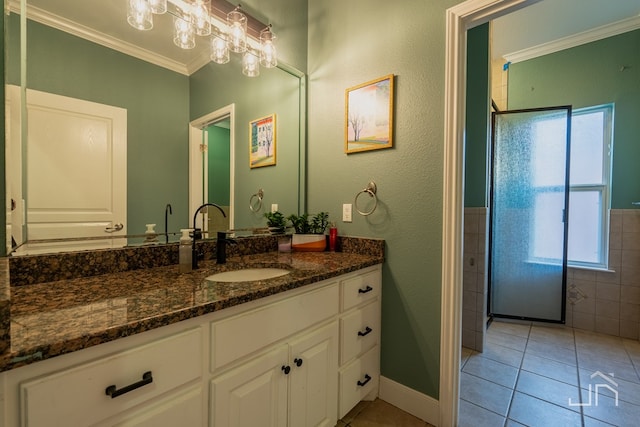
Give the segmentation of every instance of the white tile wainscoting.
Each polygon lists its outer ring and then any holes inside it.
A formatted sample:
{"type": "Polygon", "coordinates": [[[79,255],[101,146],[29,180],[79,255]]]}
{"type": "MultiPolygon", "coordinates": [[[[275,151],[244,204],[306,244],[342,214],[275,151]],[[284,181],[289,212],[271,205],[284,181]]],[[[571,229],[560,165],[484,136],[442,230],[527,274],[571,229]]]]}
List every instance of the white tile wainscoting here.
{"type": "MultiPolygon", "coordinates": [[[[572,268],[568,268],[567,281],[567,306],[566,325],[578,329],[597,332],[620,337],[640,340],[640,209],[612,209],[610,213],[609,272],[572,268]]],[[[464,262],[463,291],[462,346],[478,351],[483,351],[486,341],[486,314],[488,251],[488,208],[464,208],[464,262]]]]}

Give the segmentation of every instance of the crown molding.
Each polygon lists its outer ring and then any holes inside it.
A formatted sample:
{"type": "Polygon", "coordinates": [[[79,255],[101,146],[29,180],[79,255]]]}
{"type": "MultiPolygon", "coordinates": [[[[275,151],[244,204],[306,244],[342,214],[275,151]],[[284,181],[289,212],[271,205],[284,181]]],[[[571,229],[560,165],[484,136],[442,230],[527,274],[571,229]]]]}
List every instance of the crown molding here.
{"type": "MultiPolygon", "coordinates": [[[[188,76],[195,65],[191,64],[187,65],[132,44],[118,39],[62,17],[50,13],[37,7],[27,5],[27,15],[29,19],[59,30],[131,56],[172,71],[188,76]]],[[[20,5],[16,0],[9,2],[9,8],[12,12],[20,14],[20,5]]]]}
{"type": "Polygon", "coordinates": [[[504,59],[508,62],[515,63],[531,59],[574,47],[589,43],[631,31],[640,29],[640,16],[635,16],[626,19],[602,26],[550,42],[504,55],[504,59]]]}

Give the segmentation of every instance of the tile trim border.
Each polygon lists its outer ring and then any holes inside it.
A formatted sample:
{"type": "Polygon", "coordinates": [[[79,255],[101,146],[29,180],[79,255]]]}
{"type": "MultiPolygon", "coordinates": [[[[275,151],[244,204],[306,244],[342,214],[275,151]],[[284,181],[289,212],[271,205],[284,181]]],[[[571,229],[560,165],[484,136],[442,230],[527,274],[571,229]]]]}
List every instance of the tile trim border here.
{"type": "Polygon", "coordinates": [[[425,394],[419,392],[408,387],[383,376],[380,376],[379,387],[379,398],[424,421],[437,427],[439,426],[440,416],[440,405],[439,401],[425,394]]]}

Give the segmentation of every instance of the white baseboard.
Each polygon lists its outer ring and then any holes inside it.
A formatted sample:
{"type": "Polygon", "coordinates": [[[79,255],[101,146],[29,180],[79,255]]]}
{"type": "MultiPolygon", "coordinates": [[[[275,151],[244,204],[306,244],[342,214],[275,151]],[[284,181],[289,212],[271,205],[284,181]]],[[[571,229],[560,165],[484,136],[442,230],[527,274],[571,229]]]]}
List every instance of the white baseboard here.
{"type": "Polygon", "coordinates": [[[380,375],[379,392],[379,398],[399,408],[404,411],[413,415],[437,427],[439,426],[440,412],[440,408],[439,401],[425,394],[419,392],[380,375]]]}

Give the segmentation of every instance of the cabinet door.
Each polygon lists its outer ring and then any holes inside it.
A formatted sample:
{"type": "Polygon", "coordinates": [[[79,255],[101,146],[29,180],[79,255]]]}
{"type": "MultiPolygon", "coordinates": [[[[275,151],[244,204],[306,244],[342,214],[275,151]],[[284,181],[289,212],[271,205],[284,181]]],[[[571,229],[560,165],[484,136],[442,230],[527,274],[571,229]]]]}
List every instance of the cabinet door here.
{"type": "Polygon", "coordinates": [[[289,425],[293,427],[320,426],[334,427],[337,421],[337,355],[338,325],[335,321],[326,326],[304,335],[290,343],[290,360],[291,364],[290,385],[290,420],[289,425]]]}
{"type": "Polygon", "coordinates": [[[211,381],[211,390],[210,419],[213,426],[220,427],[237,427],[286,426],[287,420],[287,385],[288,375],[281,369],[287,365],[288,355],[288,345],[281,345],[249,362],[211,381]]]}

